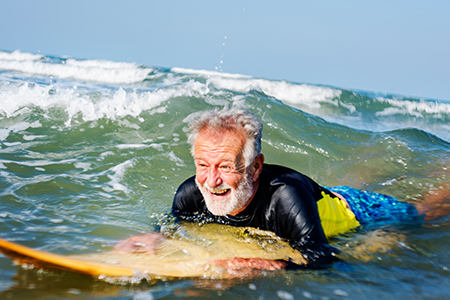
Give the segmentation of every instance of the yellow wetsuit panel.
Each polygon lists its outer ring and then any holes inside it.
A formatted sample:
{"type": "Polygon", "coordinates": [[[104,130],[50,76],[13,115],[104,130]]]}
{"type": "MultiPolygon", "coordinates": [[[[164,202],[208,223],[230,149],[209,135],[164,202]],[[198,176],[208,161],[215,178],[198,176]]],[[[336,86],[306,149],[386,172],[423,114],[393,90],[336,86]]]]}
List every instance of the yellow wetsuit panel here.
{"type": "Polygon", "coordinates": [[[318,201],[317,204],[322,226],[325,234],[327,238],[343,233],[347,232],[359,226],[360,224],[356,219],[354,214],[346,205],[342,200],[337,197],[333,197],[322,191],[323,198],[318,201]]]}

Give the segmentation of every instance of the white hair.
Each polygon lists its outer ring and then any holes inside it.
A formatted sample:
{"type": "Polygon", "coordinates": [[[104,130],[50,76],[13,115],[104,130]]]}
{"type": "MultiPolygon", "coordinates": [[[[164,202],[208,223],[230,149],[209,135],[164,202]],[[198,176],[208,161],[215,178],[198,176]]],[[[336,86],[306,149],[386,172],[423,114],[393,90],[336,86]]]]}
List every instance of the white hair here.
{"type": "Polygon", "coordinates": [[[243,153],[246,167],[250,165],[258,154],[261,152],[261,145],[262,125],[258,118],[252,113],[247,110],[240,108],[226,108],[219,111],[218,110],[204,111],[201,115],[191,122],[189,129],[190,133],[188,137],[188,140],[191,145],[191,153],[194,157],[194,147],[195,141],[202,130],[208,128],[214,129],[219,131],[222,130],[237,131],[243,133],[246,139],[246,141],[243,153]]]}

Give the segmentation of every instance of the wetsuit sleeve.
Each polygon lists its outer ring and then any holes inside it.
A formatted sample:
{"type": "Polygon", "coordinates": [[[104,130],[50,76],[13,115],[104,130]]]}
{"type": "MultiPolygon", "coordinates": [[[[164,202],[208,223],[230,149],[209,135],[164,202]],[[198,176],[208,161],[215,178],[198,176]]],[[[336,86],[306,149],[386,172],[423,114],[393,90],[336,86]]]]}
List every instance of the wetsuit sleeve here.
{"type": "Polygon", "coordinates": [[[204,202],[203,197],[197,186],[195,182],[195,175],[181,184],[177,190],[174,199],[172,207],[172,212],[174,216],[179,217],[186,217],[191,216],[200,211],[204,209],[204,202]]]}
{"type": "Polygon", "coordinates": [[[276,215],[275,230],[280,236],[288,239],[292,247],[300,251],[308,262],[308,266],[319,266],[328,264],[335,260],[334,255],[335,249],[329,246],[322,227],[318,211],[316,202],[320,194],[319,188],[312,184],[304,183],[298,183],[294,185],[286,185],[278,189],[272,196],[276,198],[275,205],[276,215]]]}

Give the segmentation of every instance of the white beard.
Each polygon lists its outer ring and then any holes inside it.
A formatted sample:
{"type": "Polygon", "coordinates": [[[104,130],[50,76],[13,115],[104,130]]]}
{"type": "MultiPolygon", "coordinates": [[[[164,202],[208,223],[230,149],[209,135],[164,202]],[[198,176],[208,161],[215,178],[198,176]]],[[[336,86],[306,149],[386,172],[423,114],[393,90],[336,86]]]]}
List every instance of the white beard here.
{"type": "Polygon", "coordinates": [[[195,179],[197,185],[202,194],[208,209],[212,214],[219,216],[223,216],[242,209],[247,205],[250,199],[253,194],[254,189],[251,176],[246,172],[242,180],[236,189],[230,188],[232,187],[224,182],[219,186],[212,188],[207,185],[206,180],[203,185],[204,186],[200,186],[199,182],[195,179]],[[231,193],[220,200],[213,200],[211,196],[211,191],[218,191],[224,189],[231,189],[231,193]]]}

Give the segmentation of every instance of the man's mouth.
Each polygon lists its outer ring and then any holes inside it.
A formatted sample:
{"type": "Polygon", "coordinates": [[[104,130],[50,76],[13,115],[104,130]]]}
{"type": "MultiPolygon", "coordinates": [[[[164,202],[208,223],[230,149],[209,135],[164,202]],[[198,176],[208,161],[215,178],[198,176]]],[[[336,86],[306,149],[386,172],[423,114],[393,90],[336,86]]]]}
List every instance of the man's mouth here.
{"type": "Polygon", "coordinates": [[[216,190],[210,190],[210,191],[213,195],[220,196],[227,194],[231,189],[227,188],[226,189],[216,190]]]}

